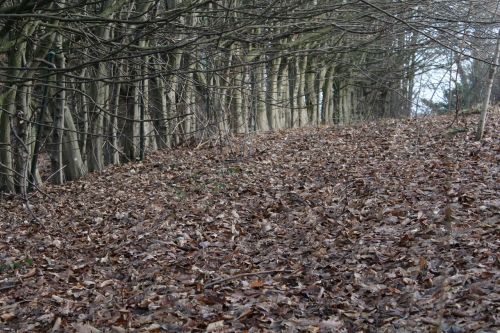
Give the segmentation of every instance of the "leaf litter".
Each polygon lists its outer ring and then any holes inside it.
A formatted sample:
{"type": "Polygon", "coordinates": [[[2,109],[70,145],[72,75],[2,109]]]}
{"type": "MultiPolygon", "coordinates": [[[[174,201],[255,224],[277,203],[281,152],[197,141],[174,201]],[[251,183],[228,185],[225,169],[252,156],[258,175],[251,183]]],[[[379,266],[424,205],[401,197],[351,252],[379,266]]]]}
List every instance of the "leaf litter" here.
{"type": "MultiPolygon", "coordinates": [[[[499,221],[500,116],[491,115],[486,139],[480,143],[473,141],[473,130],[448,136],[445,130],[449,117],[373,123],[341,128],[327,127],[298,129],[234,138],[220,150],[218,146],[194,150],[182,149],[153,153],[144,162],[111,167],[64,186],[49,185],[29,198],[30,208],[40,221],[34,224],[22,200],[11,198],[0,202],[0,332],[231,332],[235,331],[346,332],[496,332],[499,328],[499,221]],[[241,154],[245,145],[252,148],[241,154]]],[[[475,118],[462,118],[461,126],[473,125],[475,118]]]]}

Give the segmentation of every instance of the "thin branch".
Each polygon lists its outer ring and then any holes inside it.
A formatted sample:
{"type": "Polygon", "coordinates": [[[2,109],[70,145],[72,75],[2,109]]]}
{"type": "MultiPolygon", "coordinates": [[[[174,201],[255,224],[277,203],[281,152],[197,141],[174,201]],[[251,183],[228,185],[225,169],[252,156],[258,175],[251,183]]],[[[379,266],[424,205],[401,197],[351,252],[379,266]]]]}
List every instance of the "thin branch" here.
{"type": "Polygon", "coordinates": [[[241,277],[245,277],[259,275],[269,274],[286,273],[294,273],[294,271],[290,270],[267,270],[265,271],[251,272],[247,273],[243,273],[232,276],[225,278],[219,279],[206,284],[204,287],[205,289],[213,287],[214,285],[221,284],[225,282],[241,278],[241,277]]]}

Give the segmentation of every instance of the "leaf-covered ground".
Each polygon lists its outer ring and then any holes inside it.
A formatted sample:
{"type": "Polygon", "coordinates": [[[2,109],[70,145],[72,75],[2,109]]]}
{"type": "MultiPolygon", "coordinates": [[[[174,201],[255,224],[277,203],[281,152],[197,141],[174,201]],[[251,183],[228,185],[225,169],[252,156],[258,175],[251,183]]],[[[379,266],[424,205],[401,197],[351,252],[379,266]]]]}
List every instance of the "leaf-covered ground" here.
{"type": "Polygon", "coordinates": [[[103,172],[63,186],[49,186],[29,199],[31,211],[40,220],[36,224],[22,200],[5,198],[0,203],[0,332],[231,332],[235,331],[326,332],[494,332],[500,329],[499,255],[500,207],[500,115],[490,117],[486,139],[480,144],[472,139],[476,118],[461,119],[459,127],[469,126],[469,132],[445,129],[452,119],[446,117],[363,125],[346,128],[309,128],[239,138],[224,147],[160,152],[149,156],[146,162],[108,168],[103,172]]]}

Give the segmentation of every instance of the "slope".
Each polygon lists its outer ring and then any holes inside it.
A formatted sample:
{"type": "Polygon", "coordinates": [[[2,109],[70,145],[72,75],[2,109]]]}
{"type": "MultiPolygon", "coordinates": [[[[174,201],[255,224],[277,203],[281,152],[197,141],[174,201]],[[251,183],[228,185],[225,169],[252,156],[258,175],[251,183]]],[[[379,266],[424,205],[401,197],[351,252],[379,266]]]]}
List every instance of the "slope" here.
{"type": "Polygon", "coordinates": [[[348,332],[371,331],[402,332],[493,332],[498,326],[498,252],[499,214],[500,116],[490,118],[487,137],[482,143],[472,141],[475,118],[461,118],[461,126],[471,125],[469,132],[446,131],[450,117],[376,123],[344,128],[310,128],[237,138],[223,148],[165,151],[149,156],[146,162],[114,167],[64,186],[50,186],[30,198],[29,205],[15,198],[0,202],[0,331],[10,332],[83,332],[266,331],[348,332]]]}

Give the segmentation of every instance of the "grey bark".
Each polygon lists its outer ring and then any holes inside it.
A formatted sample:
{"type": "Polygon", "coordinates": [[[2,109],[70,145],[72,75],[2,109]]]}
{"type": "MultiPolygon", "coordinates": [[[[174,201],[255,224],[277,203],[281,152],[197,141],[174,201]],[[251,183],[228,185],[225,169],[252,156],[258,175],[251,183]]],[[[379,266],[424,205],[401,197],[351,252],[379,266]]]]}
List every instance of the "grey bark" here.
{"type": "Polygon", "coordinates": [[[500,31],[499,29],[496,43],[496,47],[494,56],[492,64],[490,66],[488,77],[486,92],[483,102],[482,107],[480,118],[476,134],[476,140],[482,140],[484,133],[486,123],[488,114],[488,110],[492,88],[499,63],[500,49],[500,31]]]}

